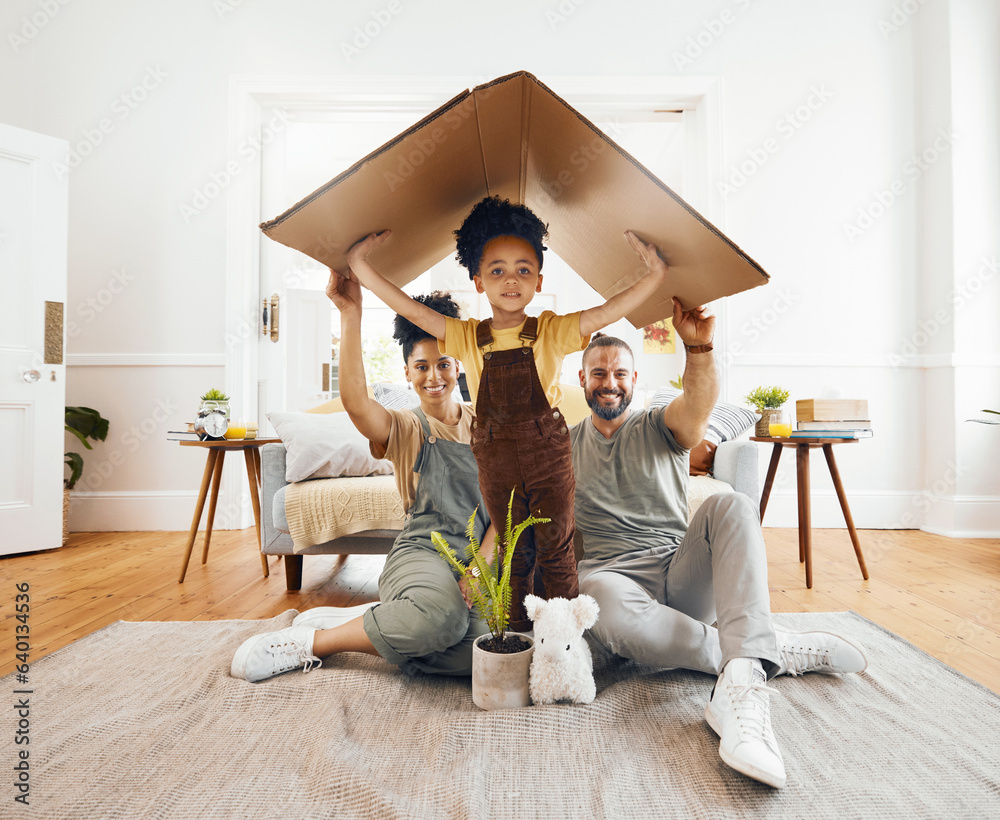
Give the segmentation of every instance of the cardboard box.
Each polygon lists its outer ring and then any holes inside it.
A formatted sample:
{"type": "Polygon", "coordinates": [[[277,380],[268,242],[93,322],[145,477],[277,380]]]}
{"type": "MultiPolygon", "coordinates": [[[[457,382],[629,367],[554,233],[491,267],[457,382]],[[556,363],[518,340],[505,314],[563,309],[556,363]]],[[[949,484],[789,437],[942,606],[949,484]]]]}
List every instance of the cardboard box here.
{"type": "Polygon", "coordinates": [[[767,283],[768,276],[759,265],[599,129],[530,74],[519,72],[463,92],[277,217],[260,225],[266,236],[295,249],[336,270],[347,270],[345,252],[364,235],[389,228],[394,236],[370,256],[373,265],[388,279],[401,287],[455,251],[454,233],[476,202],[490,194],[528,205],[549,227],[548,246],[606,299],[644,275],[645,267],[622,235],[627,228],[657,245],[672,270],[667,286],[626,318],[636,327],[643,327],[670,315],[672,294],[688,308],[767,283]]]}
{"type": "Polygon", "coordinates": [[[863,399],[807,399],[796,401],[796,418],[798,422],[821,421],[869,421],[868,401],[863,399]]]}

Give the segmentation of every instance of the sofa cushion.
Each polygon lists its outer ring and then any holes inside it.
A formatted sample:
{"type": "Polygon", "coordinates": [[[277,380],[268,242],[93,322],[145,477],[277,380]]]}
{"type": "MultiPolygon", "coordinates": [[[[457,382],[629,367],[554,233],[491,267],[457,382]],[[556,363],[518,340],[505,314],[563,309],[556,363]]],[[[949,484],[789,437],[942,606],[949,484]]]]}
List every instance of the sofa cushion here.
{"type": "Polygon", "coordinates": [[[688,505],[689,519],[703,502],[712,495],[725,492],[733,492],[733,488],[728,484],[708,476],[694,476],[689,480],[688,491],[688,505]]]}
{"type": "Polygon", "coordinates": [[[368,441],[355,427],[346,413],[315,414],[275,411],[267,416],[286,448],[286,481],[292,483],[312,478],[334,478],[344,476],[362,476],[392,473],[392,464],[386,459],[376,459],[371,455],[368,441]]]}
{"type": "MultiPolygon", "coordinates": [[[[746,408],[724,402],[718,402],[713,409],[710,417],[705,439],[716,444],[735,439],[754,426],[759,417],[756,413],[746,408]]],[[[657,389],[649,403],[649,406],[666,406],[683,392],[669,387],[657,389]]]]}
{"type": "Polygon", "coordinates": [[[692,476],[706,476],[712,474],[715,454],[717,448],[717,444],[705,439],[690,451],[689,458],[689,474],[692,476]]]}

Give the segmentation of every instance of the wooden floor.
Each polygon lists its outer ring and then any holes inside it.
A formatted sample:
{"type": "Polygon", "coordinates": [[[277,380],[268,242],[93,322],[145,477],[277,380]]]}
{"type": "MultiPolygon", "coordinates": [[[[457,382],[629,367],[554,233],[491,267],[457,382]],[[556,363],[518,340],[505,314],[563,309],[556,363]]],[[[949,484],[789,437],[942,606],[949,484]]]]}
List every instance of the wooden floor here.
{"type": "MultiPolygon", "coordinates": [[[[383,558],[370,556],[306,556],[302,593],[286,593],[281,560],[272,557],[270,578],[263,579],[254,531],[214,532],[208,564],[199,564],[200,538],[185,583],[176,582],[187,533],[91,533],[71,535],[68,545],[58,550],[1,559],[0,676],[15,669],[16,585],[30,584],[28,621],[32,662],[114,621],[259,619],[271,617],[291,608],[302,609],[320,605],[348,605],[377,600],[377,580],[383,558]]],[[[764,529],[768,552],[772,609],[777,612],[854,610],[1000,694],[1000,540],[950,539],[916,531],[860,531],[871,579],[863,582],[845,529],[814,530],[814,589],[806,590],[798,553],[796,529],[764,529]]]]}

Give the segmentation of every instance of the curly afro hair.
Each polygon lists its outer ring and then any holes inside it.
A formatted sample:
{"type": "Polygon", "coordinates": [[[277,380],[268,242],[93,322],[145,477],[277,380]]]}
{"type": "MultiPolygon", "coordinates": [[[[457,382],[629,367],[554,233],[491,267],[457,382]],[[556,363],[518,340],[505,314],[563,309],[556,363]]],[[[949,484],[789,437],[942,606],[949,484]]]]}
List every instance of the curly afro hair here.
{"type": "Polygon", "coordinates": [[[457,257],[460,264],[468,269],[470,280],[478,274],[484,248],[489,241],[499,236],[515,236],[528,242],[534,249],[541,268],[545,247],[542,243],[547,235],[547,226],[530,209],[523,205],[513,204],[507,199],[492,196],[483,199],[474,207],[459,229],[454,232],[457,240],[457,257]]]}
{"type": "MultiPolygon", "coordinates": [[[[434,337],[398,313],[393,320],[393,337],[402,347],[404,362],[408,363],[416,344],[425,339],[433,339],[434,337]]],[[[413,296],[413,300],[427,306],[446,317],[460,318],[460,308],[448,292],[435,291],[428,294],[413,296]]]]}

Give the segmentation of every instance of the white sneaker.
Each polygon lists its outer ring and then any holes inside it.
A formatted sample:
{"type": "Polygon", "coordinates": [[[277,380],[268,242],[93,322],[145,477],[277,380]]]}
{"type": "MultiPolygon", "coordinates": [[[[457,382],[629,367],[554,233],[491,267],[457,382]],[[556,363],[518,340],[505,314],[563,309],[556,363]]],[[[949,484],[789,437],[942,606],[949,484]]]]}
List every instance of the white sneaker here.
{"type": "Polygon", "coordinates": [[[826,632],[809,632],[799,633],[776,630],[775,634],[781,659],[780,667],[777,675],[789,674],[795,676],[810,672],[833,673],[856,673],[864,671],[867,667],[867,659],[861,648],[842,637],[826,632]]]}
{"type": "Polygon", "coordinates": [[[759,662],[751,659],[737,658],[728,663],[719,678],[704,712],[710,726],[721,739],[719,753],[725,763],[745,775],[775,788],[781,788],[785,785],[786,775],[781,754],[771,727],[769,707],[769,692],[777,691],[766,686],[766,676],[759,662]]]}
{"type": "Polygon", "coordinates": [[[253,682],[257,682],[297,668],[302,668],[306,673],[323,662],[313,654],[313,641],[316,630],[306,627],[293,626],[274,632],[266,633],[247,639],[238,649],[233,658],[230,672],[231,676],[253,682]]]}
{"type": "Polygon", "coordinates": [[[330,629],[348,622],[363,615],[366,611],[375,605],[375,602],[351,607],[318,607],[310,609],[296,616],[293,621],[293,626],[305,626],[317,630],[330,629]]]}

